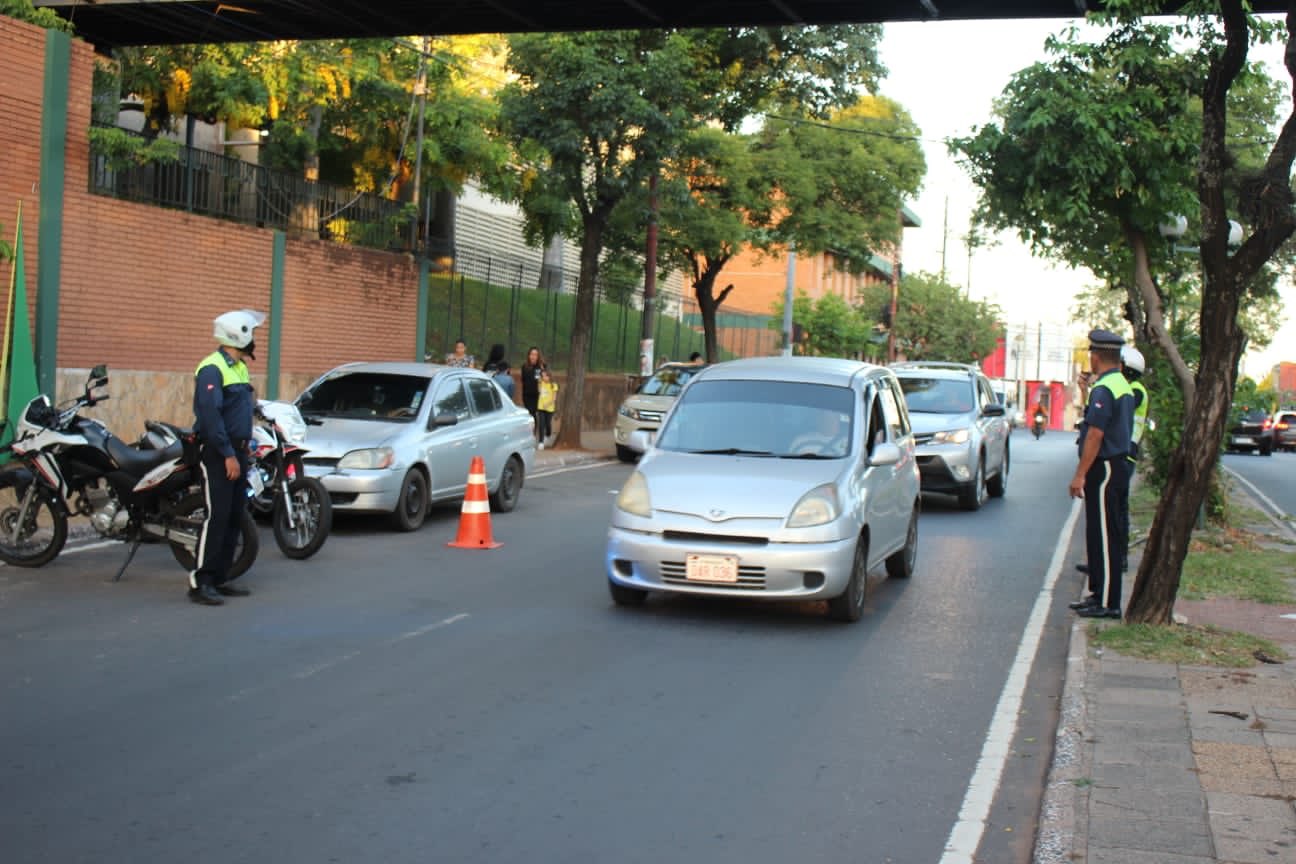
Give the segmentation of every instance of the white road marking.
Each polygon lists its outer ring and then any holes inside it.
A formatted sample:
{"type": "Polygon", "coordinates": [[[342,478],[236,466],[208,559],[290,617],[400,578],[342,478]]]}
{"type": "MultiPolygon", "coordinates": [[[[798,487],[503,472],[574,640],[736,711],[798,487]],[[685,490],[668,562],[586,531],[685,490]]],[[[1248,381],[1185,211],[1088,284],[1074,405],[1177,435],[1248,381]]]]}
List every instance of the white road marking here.
{"type": "Polygon", "coordinates": [[[393,645],[405,640],[417,637],[465,619],[471,616],[467,613],[459,613],[447,618],[404,633],[387,641],[385,645],[393,645]]]}
{"type": "Polygon", "coordinates": [[[940,864],[971,864],[985,830],[987,816],[1002,778],[1003,771],[1011,751],[1011,742],[1017,727],[1021,703],[1030,670],[1038,650],[1056,582],[1061,572],[1083,501],[1076,499],[1064,524],[1047,571],[1021,639],[1007,680],[1002,691],[975,770],[970,781],[957,821],[951,830],[940,864]]]}
{"type": "Polygon", "coordinates": [[[1227,466],[1220,466],[1231,476],[1243,484],[1252,494],[1260,499],[1272,512],[1265,514],[1276,527],[1285,535],[1296,540],[1296,531],[1282,521],[1282,517],[1287,516],[1286,512],[1252,483],[1236,471],[1227,466]]]}
{"type": "Polygon", "coordinates": [[[570,466],[566,466],[528,475],[528,479],[552,476],[569,472],[585,470],[616,465],[621,463],[610,460],[596,462],[580,463],[570,466]]]}

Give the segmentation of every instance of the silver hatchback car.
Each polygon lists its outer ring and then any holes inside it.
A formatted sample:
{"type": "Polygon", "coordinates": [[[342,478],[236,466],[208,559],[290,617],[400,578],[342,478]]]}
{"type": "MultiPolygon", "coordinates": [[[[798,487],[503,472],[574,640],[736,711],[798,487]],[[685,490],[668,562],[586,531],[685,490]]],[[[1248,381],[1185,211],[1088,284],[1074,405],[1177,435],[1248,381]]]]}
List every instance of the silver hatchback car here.
{"type": "Polygon", "coordinates": [[[473,455],[483,458],[492,511],[507,512],[515,507],[526,475],[534,463],[536,446],[531,415],[508,398],[488,375],[476,370],[417,363],[353,363],[337,367],[311,384],[294,403],[308,423],[306,471],[322,481],[336,511],[389,512],[399,530],[414,530],[422,524],[431,503],[463,497],[473,455]]]}
{"type": "Polygon", "coordinates": [[[621,605],[640,605],[651,591],[783,600],[827,600],[832,618],[856,621],[863,613],[867,572],[883,564],[891,577],[909,577],[916,561],[920,491],[913,437],[899,384],[888,369],[852,361],[823,358],[760,358],[726,362],[703,369],[687,384],[651,447],[646,432],[636,432],[647,451],[617,497],[610,523],[605,569],[613,601],[621,605]]]}

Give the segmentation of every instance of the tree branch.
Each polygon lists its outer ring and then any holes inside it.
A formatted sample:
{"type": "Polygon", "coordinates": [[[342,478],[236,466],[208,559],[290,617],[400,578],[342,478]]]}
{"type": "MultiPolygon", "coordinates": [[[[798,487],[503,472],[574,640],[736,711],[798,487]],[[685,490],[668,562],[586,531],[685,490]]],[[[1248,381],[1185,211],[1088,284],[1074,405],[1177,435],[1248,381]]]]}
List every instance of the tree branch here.
{"type": "Polygon", "coordinates": [[[1148,259],[1145,235],[1127,224],[1124,229],[1128,243],[1134,255],[1134,283],[1141,298],[1146,320],[1146,330],[1152,341],[1162,349],[1169,361],[1184,398],[1186,416],[1191,416],[1191,408],[1195,395],[1195,382],[1194,375],[1166,328],[1161,299],[1151,274],[1148,259]]]}

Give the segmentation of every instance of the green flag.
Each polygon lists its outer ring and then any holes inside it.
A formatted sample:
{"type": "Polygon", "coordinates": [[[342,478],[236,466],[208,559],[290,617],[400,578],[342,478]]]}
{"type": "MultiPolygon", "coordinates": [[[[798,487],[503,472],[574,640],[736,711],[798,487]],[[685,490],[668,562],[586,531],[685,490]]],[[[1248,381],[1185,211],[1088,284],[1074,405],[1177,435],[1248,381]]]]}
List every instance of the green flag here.
{"type": "Polygon", "coordinates": [[[0,370],[7,369],[7,377],[2,381],[6,388],[6,398],[3,405],[5,424],[0,436],[0,447],[13,440],[16,423],[29,402],[39,394],[30,329],[28,325],[28,309],[26,295],[22,226],[22,212],[19,208],[8,304],[10,312],[5,321],[6,341],[4,362],[0,362],[0,370]]]}

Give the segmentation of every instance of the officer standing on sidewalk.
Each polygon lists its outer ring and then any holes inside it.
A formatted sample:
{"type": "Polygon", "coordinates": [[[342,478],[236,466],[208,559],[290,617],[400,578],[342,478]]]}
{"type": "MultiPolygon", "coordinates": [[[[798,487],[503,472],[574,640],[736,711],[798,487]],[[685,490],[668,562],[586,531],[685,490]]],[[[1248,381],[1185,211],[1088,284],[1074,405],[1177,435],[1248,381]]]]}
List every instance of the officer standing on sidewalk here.
{"type": "Polygon", "coordinates": [[[1110,331],[1097,329],[1090,332],[1089,364],[1097,377],[1089,391],[1084,418],[1080,426],[1079,463],[1069,487],[1070,496],[1085,498],[1086,540],[1090,597],[1074,605],[1081,616],[1119,619],[1121,615],[1121,562],[1127,543],[1126,531],[1121,517],[1122,503],[1128,495],[1129,473],[1128,463],[1133,429],[1133,392],[1121,372],[1121,349],[1125,340],[1110,331]]]}
{"type": "Polygon", "coordinates": [[[264,313],[238,309],[219,316],[214,320],[214,337],[219,349],[202,360],[195,371],[194,413],[201,444],[200,462],[207,512],[196,550],[196,569],[191,575],[190,600],[201,605],[223,605],[223,596],[247,596],[250,590],[232,584],[229,575],[239,537],[242,513],[246,505],[247,448],[252,434],[254,399],[245,358],[255,359],[254,329],[266,320],[264,313]]]}
{"type": "MultiPolygon", "coordinates": [[[[1141,443],[1146,431],[1149,408],[1150,395],[1141,380],[1146,367],[1144,356],[1137,348],[1127,345],[1121,350],[1122,373],[1129,384],[1133,394],[1134,406],[1131,444],[1128,465],[1131,486],[1137,468],[1137,464],[1141,454],[1141,443]]],[[[1123,522],[1127,543],[1131,534],[1130,525],[1130,517],[1127,492],[1123,513],[1123,522]]],[[[1125,548],[1122,558],[1122,571],[1128,570],[1128,547],[1125,548]]]]}

